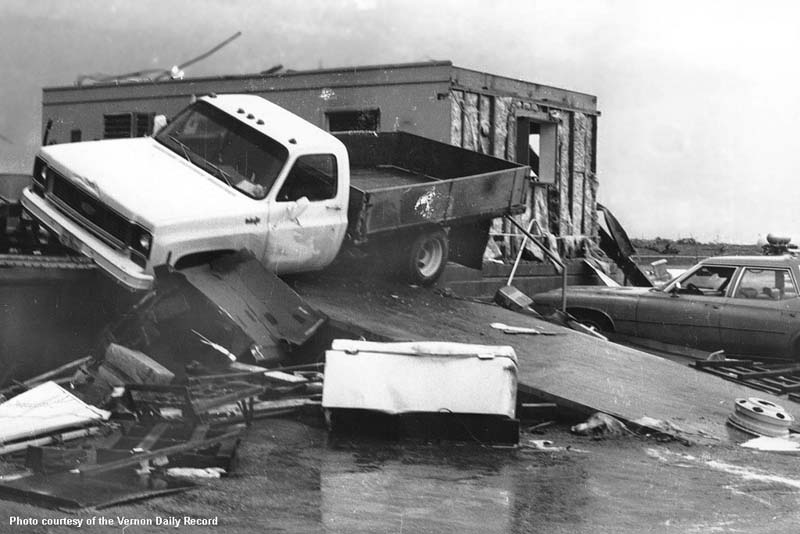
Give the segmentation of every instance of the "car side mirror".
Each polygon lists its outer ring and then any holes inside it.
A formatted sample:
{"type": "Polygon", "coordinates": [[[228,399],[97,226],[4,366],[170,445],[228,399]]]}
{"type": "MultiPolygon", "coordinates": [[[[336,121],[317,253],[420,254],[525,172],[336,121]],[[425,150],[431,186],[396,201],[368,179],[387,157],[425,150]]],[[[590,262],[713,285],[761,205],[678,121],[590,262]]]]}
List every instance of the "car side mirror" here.
{"type": "Polygon", "coordinates": [[[165,115],[159,114],[154,117],[153,122],[153,127],[152,136],[157,135],[159,131],[161,131],[167,124],[167,119],[165,115]]]}

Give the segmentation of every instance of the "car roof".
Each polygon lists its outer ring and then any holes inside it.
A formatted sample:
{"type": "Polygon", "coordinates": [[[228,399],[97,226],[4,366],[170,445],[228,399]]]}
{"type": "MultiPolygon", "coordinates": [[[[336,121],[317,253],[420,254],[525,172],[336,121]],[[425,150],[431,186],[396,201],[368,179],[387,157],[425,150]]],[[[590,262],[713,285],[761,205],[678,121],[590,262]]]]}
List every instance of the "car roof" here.
{"type": "Polygon", "coordinates": [[[788,254],[783,255],[744,256],[724,256],[708,258],[702,261],[703,264],[729,265],[734,266],[764,266],[781,267],[796,266],[800,265],[800,259],[788,254]]]}

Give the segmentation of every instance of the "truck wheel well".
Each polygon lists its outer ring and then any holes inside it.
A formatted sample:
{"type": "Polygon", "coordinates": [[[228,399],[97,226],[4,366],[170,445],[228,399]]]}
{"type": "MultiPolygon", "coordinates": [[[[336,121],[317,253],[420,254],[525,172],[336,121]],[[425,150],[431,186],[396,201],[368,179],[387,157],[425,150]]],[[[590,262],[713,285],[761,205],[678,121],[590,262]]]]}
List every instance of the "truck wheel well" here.
{"type": "Polygon", "coordinates": [[[613,333],[615,330],[613,321],[609,316],[602,312],[594,310],[579,308],[569,308],[566,310],[578,320],[578,321],[587,326],[596,328],[598,331],[602,332],[613,333]]]}
{"type": "Polygon", "coordinates": [[[234,250],[213,250],[211,251],[207,251],[191,253],[181,257],[175,262],[174,267],[177,270],[189,268],[208,263],[224,255],[231,254],[235,252],[234,250]]]}

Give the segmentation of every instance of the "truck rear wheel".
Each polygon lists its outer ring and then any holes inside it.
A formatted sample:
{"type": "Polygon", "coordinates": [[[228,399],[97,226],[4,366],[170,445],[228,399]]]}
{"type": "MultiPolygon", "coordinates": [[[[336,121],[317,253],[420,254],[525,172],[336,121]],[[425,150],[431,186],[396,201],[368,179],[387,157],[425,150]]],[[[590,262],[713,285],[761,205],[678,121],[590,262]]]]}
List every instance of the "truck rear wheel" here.
{"type": "Polygon", "coordinates": [[[417,235],[411,242],[406,261],[406,274],[412,283],[424,285],[429,285],[436,281],[441,274],[447,262],[449,253],[449,245],[446,233],[441,228],[417,235]]]}

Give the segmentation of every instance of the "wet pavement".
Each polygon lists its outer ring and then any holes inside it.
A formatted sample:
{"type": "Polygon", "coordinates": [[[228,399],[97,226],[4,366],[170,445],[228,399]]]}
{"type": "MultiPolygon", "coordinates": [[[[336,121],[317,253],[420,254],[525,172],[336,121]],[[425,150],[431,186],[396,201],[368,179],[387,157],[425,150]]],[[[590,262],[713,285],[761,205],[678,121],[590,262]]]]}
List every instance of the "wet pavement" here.
{"type": "MultiPolygon", "coordinates": [[[[217,526],[178,526],[186,532],[462,533],[580,533],[794,532],[800,517],[800,479],[796,472],[796,458],[756,452],[733,447],[690,447],[638,437],[597,440],[572,435],[564,428],[555,428],[544,435],[523,435],[523,446],[530,439],[549,439],[568,450],[542,452],[529,449],[492,449],[477,444],[390,442],[329,435],[324,428],[292,420],[260,420],[250,430],[239,451],[241,462],[236,474],[190,492],[100,511],[85,511],[71,514],[0,501],[0,532],[70,532],[75,527],[9,526],[10,517],[90,519],[94,515],[118,522],[123,518],[151,521],[152,525],[129,525],[124,532],[175,532],[176,526],[156,526],[156,518],[217,518],[217,526]]],[[[82,526],[82,532],[115,532],[121,528],[82,526]]]]}

